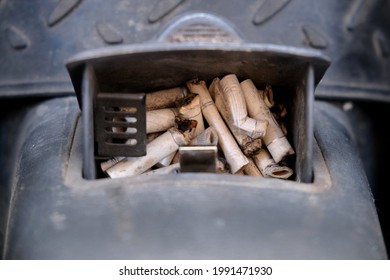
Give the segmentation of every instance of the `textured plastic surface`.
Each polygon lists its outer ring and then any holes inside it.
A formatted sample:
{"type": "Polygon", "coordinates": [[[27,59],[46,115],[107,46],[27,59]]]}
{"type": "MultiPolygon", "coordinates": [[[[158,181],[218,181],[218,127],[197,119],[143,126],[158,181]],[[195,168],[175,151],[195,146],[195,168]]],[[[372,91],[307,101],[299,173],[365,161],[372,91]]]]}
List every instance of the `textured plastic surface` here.
{"type": "Polygon", "coordinates": [[[77,99],[61,98],[44,102],[32,108],[28,115],[29,124],[20,136],[19,159],[13,167],[15,176],[11,186],[12,194],[3,258],[14,259],[206,259],[381,259],[387,258],[378,220],[371,193],[343,112],[325,103],[315,103],[314,126],[316,142],[313,155],[314,173],[314,183],[308,184],[272,179],[261,179],[239,176],[207,174],[187,174],[88,181],[82,178],[82,124],[79,120],[77,99]],[[48,118],[55,114],[57,118],[48,118]]]}
{"type": "MultiPolygon", "coordinates": [[[[266,258],[386,258],[369,188],[357,155],[361,151],[367,165],[379,175],[373,187],[381,188],[381,206],[388,205],[387,161],[389,149],[384,136],[388,106],[367,103],[380,117],[371,120],[369,115],[353,123],[353,127],[364,126],[371,121],[376,126],[375,133],[360,133],[355,139],[350,125],[345,122],[345,114],[324,104],[316,108],[314,125],[316,137],[327,165],[315,174],[315,184],[273,183],[262,201],[264,192],[256,189],[265,187],[270,181],[244,180],[207,176],[199,182],[191,175],[182,179],[192,181],[188,190],[181,182],[164,177],[160,186],[150,180],[121,180],[113,185],[106,181],[92,183],[81,179],[82,123],[77,121],[78,109],[74,98],[48,101],[3,100],[31,96],[55,96],[75,94],[63,62],[80,51],[121,44],[141,44],[159,36],[163,27],[176,17],[196,11],[203,11],[227,18],[250,42],[319,49],[332,59],[333,63],[316,91],[316,97],[330,98],[390,101],[389,70],[390,6],[388,1],[374,0],[337,1],[286,0],[188,1],[154,0],[103,1],[81,0],[12,1],[0,0],[0,94],[1,100],[0,147],[0,250],[6,258],[109,258],[174,257],[225,258],[262,256],[266,258]],[[332,190],[318,194],[307,194],[307,190],[324,190],[317,178],[328,171],[332,182],[332,190]],[[206,197],[213,190],[225,190],[227,194],[222,201],[220,194],[206,197]],[[265,228],[260,223],[273,224],[276,218],[287,223],[265,228]],[[356,138],[362,143],[359,151],[353,146],[356,138]],[[80,126],[77,135],[73,134],[76,122],[80,126]],[[191,219],[206,229],[190,224],[191,219]],[[73,135],[75,144],[69,157],[73,135]],[[260,211],[277,215],[258,215],[260,211]],[[183,199],[190,193],[195,199],[183,199]],[[69,165],[70,157],[76,165],[69,165]],[[209,205],[204,211],[200,206],[209,205]],[[306,193],[295,191],[304,189],[306,193]]],[[[379,210],[388,227],[387,206],[379,210]]],[[[317,168],[318,151],[314,145],[314,167],[317,168]]]]}
{"type": "Polygon", "coordinates": [[[268,0],[198,1],[147,0],[107,1],[81,0],[74,1],[58,0],[34,1],[18,1],[2,0],[0,4],[0,74],[0,97],[29,96],[56,96],[64,94],[72,94],[73,89],[66,70],[63,66],[64,62],[76,53],[87,50],[116,45],[138,44],[150,41],[159,36],[164,27],[177,17],[191,14],[195,11],[211,13],[226,19],[243,35],[244,40],[256,43],[319,49],[334,62],[327,73],[322,83],[316,92],[317,96],[331,98],[349,98],[385,101],[390,102],[390,84],[388,79],[390,71],[390,31],[389,2],[380,0],[360,0],[350,1],[328,0],[301,0],[279,1],[268,0]]]}

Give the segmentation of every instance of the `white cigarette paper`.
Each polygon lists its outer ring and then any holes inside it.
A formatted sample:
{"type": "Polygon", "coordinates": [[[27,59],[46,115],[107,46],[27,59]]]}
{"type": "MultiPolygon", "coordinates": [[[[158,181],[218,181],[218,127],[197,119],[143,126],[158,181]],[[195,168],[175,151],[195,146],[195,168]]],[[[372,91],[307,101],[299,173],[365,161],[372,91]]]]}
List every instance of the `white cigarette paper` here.
{"type": "Polygon", "coordinates": [[[218,136],[217,131],[213,128],[215,127],[210,126],[205,130],[193,139],[190,144],[193,146],[216,146],[218,143],[218,136]]]}
{"type": "Polygon", "coordinates": [[[257,89],[251,80],[247,79],[241,83],[241,87],[244,93],[245,98],[249,115],[256,119],[263,120],[267,120],[269,123],[265,134],[263,140],[269,151],[276,163],[280,162],[286,155],[294,154],[294,151],[279,126],[275,119],[272,115],[267,106],[264,102],[260,97],[257,89]]]}
{"type": "Polygon", "coordinates": [[[117,156],[119,157],[115,157],[107,161],[101,163],[101,168],[104,173],[107,169],[108,169],[116,164],[122,160],[126,158],[125,157],[121,157],[117,156]]]}
{"type": "Polygon", "coordinates": [[[159,91],[148,93],[147,92],[145,101],[146,109],[148,111],[165,108],[175,107],[175,102],[179,99],[185,97],[187,93],[185,88],[180,87],[176,87],[178,88],[167,89],[159,91]]]}
{"type": "MultiPolygon", "coordinates": [[[[175,126],[175,118],[179,115],[178,108],[167,108],[165,109],[159,109],[151,111],[147,111],[146,116],[146,123],[147,133],[153,133],[157,132],[166,131],[171,128],[175,126]]],[[[175,154],[176,153],[172,153],[160,161],[156,166],[161,167],[169,166],[175,154]]]]}
{"type": "Polygon", "coordinates": [[[201,106],[202,112],[207,121],[209,125],[213,126],[216,131],[218,135],[218,142],[221,147],[233,173],[235,173],[242,169],[248,162],[247,158],[242,152],[235,141],[228,128],[227,128],[214,103],[207,88],[206,83],[202,81],[193,80],[186,83],[191,93],[198,94],[201,100],[201,106]]]}
{"type": "Polygon", "coordinates": [[[151,111],[147,111],[146,116],[146,128],[147,134],[158,132],[166,131],[171,128],[175,126],[175,119],[177,115],[178,117],[178,109],[174,108],[169,108],[165,109],[160,109],[151,111]]]}
{"type": "Polygon", "coordinates": [[[176,151],[172,153],[161,160],[156,164],[156,167],[162,168],[171,165],[173,159],[176,153],[176,151]]]}
{"type": "MultiPolygon", "coordinates": [[[[166,131],[175,125],[175,117],[178,116],[178,108],[166,108],[164,109],[158,109],[146,112],[146,130],[147,134],[158,132],[166,131]]],[[[135,119],[132,117],[126,117],[122,119],[114,118],[115,121],[125,121],[130,123],[134,123],[135,119]]],[[[123,132],[127,130],[123,127],[113,127],[113,132],[123,132]]],[[[129,109],[123,106],[120,111],[126,111],[129,109]]],[[[130,132],[135,128],[127,128],[128,133],[130,132]]]]}
{"type": "Polygon", "coordinates": [[[187,97],[185,100],[188,98],[192,98],[192,100],[187,104],[183,105],[178,109],[179,115],[180,118],[184,119],[195,120],[197,121],[197,125],[195,130],[195,134],[196,136],[200,134],[201,132],[205,130],[203,119],[203,116],[201,111],[200,98],[198,95],[194,95],[196,96],[187,97]]]}
{"type": "Polygon", "coordinates": [[[232,124],[238,128],[246,132],[249,137],[253,138],[259,138],[264,136],[268,123],[261,119],[256,119],[248,117],[247,108],[244,95],[241,89],[240,84],[235,74],[229,74],[220,80],[220,84],[224,97],[226,109],[230,113],[231,117],[232,124]]]}
{"type": "Polygon", "coordinates": [[[176,163],[168,166],[153,170],[143,173],[142,176],[157,175],[171,174],[175,174],[179,172],[180,168],[180,164],[178,163],[176,163]]]}
{"type": "Polygon", "coordinates": [[[117,178],[129,176],[138,175],[142,173],[150,168],[162,159],[172,153],[178,150],[179,146],[185,145],[189,144],[193,135],[187,131],[183,133],[176,128],[172,128],[157,138],[147,145],[147,155],[140,157],[129,157],[122,160],[110,168],[105,171],[112,178],[117,178]]]}
{"type": "Polygon", "coordinates": [[[220,87],[220,82],[219,78],[215,78],[210,86],[210,92],[214,97],[216,106],[218,110],[228,126],[230,130],[240,147],[243,152],[246,156],[250,156],[256,153],[260,150],[262,146],[262,142],[260,138],[254,139],[247,135],[247,133],[241,129],[240,129],[234,125],[233,117],[231,112],[226,108],[226,102],[223,95],[221,85],[220,87]]]}
{"type": "Polygon", "coordinates": [[[254,162],[259,169],[265,178],[266,177],[270,177],[282,179],[286,179],[290,177],[293,173],[293,172],[289,167],[285,166],[278,165],[273,159],[269,153],[266,149],[262,149],[258,154],[253,157],[254,162]]]}
{"type": "MultiPolygon", "coordinates": [[[[107,161],[101,163],[100,165],[103,172],[106,172],[106,170],[118,163],[120,161],[126,158],[127,157],[116,156],[118,157],[113,157],[113,158],[107,161]]],[[[158,132],[156,133],[147,134],[147,143],[149,143],[151,142],[162,134],[163,133],[158,132]]],[[[124,143],[129,144],[132,140],[131,138],[124,143]]]]}

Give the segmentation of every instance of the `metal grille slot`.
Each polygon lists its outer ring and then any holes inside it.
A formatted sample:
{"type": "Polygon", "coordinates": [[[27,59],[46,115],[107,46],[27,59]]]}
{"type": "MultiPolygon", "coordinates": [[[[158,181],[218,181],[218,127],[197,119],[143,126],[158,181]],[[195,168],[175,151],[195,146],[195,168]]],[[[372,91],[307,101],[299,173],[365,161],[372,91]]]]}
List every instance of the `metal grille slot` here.
{"type": "Polygon", "coordinates": [[[108,93],[98,93],[95,102],[95,114],[94,118],[95,126],[95,139],[97,146],[97,154],[100,156],[144,156],[146,153],[146,121],[145,94],[130,94],[108,93]]]}

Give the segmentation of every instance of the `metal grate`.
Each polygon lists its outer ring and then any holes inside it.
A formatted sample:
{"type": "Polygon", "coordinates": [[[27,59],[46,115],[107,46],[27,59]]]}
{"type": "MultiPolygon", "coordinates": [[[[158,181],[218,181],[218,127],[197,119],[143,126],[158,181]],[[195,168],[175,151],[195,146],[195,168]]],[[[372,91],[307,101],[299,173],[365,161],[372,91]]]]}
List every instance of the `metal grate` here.
{"type": "Polygon", "coordinates": [[[95,137],[95,141],[97,145],[97,156],[124,156],[129,157],[146,155],[146,119],[145,94],[98,93],[95,102],[94,119],[95,137]]]}

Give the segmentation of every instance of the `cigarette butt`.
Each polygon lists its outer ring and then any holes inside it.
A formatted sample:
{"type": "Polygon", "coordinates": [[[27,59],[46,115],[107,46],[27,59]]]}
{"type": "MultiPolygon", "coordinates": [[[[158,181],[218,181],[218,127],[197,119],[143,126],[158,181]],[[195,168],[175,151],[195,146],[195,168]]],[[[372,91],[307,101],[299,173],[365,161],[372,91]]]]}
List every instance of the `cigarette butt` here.
{"type": "Polygon", "coordinates": [[[156,164],[156,167],[162,168],[171,165],[173,159],[176,153],[176,151],[172,153],[161,160],[156,164]]]}
{"type": "Polygon", "coordinates": [[[262,146],[262,140],[260,139],[255,139],[251,141],[247,141],[242,147],[242,149],[245,155],[248,156],[252,156],[256,154],[257,154],[258,151],[261,150],[262,146]]]}
{"type": "Polygon", "coordinates": [[[214,127],[218,135],[218,142],[221,147],[224,154],[230,166],[233,173],[235,173],[243,168],[248,162],[247,158],[242,152],[235,141],[229,130],[226,126],[215,105],[212,99],[208,90],[205,81],[192,80],[187,82],[187,85],[191,93],[195,93],[199,95],[201,102],[201,106],[202,112],[209,125],[214,127]]]}
{"type": "Polygon", "coordinates": [[[233,118],[230,111],[226,107],[223,93],[220,84],[219,78],[215,78],[210,86],[210,90],[213,94],[215,99],[215,104],[218,110],[228,126],[230,130],[240,147],[243,152],[246,156],[251,156],[255,154],[260,150],[262,146],[262,142],[260,138],[254,139],[247,135],[247,133],[241,129],[237,128],[233,123],[233,118]]]}
{"type": "MultiPolygon", "coordinates": [[[[107,161],[101,163],[100,165],[103,172],[106,172],[106,170],[113,166],[122,160],[126,158],[126,157],[117,156],[112,158],[107,161]]],[[[147,143],[149,143],[151,142],[162,134],[161,132],[156,132],[158,133],[152,133],[147,135],[147,143]]],[[[131,138],[124,143],[129,144],[132,140],[131,138]]]]}
{"type": "Polygon", "coordinates": [[[190,144],[193,146],[216,146],[218,143],[218,136],[217,131],[213,128],[215,127],[210,126],[193,139],[190,144]]]}
{"type": "Polygon", "coordinates": [[[247,107],[243,93],[239,82],[235,74],[227,75],[219,81],[222,91],[224,98],[227,111],[230,113],[231,117],[232,124],[238,128],[246,132],[249,137],[253,138],[259,138],[264,136],[268,123],[261,119],[256,119],[248,117],[247,107]]]}
{"type": "Polygon", "coordinates": [[[200,102],[200,97],[197,95],[190,95],[185,98],[180,100],[179,104],[178,114],[179,112],[179,117],[185,119],[196,120],[197,124],[196,128],[195,135],[199,135],[201,132],[205,130],[205,126],[204,125],[200,102]],[[182,103],[180,106],[180,102],[182,103]]]}
{"type": "MultiPolygon", "coordinates": [[[[146,112],[146,131],[148,134],[158,132],[166,131],[175,125],[175,119],[178,114],[178,108],[166,108],[164,109],[158,109],[146,112]]],[[[134,123],[134,118],[130,117],[126,117],[122,119],[118,118],[114,118],[114,121],[126,121],[130,123],[134,123]]],[[[113,132],[123,132],[127,129],[123,127],[113,127],[113,132]]],[[[124,107],[120,107],[121,111],[126,111],[130,108],[124,107]]],[[[127,130],[134,129],[132,128],[128,128],[127,130]]]]}
{"type": "Polygon", "coordinates": [[[248,159],[249,161],[248,166],[247,164],[243,170],[245,172],[243,173],[250,176],[254,176],[263,177],[262,173],[260,171],[254,162],[253,159],[249,158],[248,159]]]}
{"type": "Polygon", "coordinates": [[[293,172],[289,167],[280,165],[275,163],[275,164],[268,166],[264,171],[265,177],[267,176],[275,178],[284,179],[286,179],[290,177],[293,173],[293,172]]]}
{"type": "MultiPolygon", "coordinates": [[[[106,170],[113,166],[122,160],[126,158],[125,157],[117,156],[118,157],[114,157],[106,161],[101,163],[100,165],[103,172],[106,172],[106,170]]],[[[147,135],[147,143],[149,143],[151,142],[162,134],[161,132],[156,132],[158,133],[152,133],[147,135]]],[[[132,140],[131,138],[124,143],[129,144],[132,140]]]]}
{"type": "MultiPolygon", "coordinates": [[[[271,142],[267,145],[267,149],[268,149],[274,159],[276,163],[280,162],[285,156],[294,154],[294,151],[291,146],[287,139],[283,133],[283,137],[276,138],[271,142]]],[[[265,140],[264,141],[266,144],[265,140]]]]}
{"type": "Polygon", "coordinates": [[[251,80],[248,79],[240,83],[243,90],[247,106],[248,112],[250,116],[256,119],[267,120],[269,124],[265,134],[263,140],[269,151],[276,163],[280,162],[286,155],[295,154],[293,149],[286,138],[275,119],[272,115],[267,106],[264,102],[260,97],[258,93],[257,89],[251,80]]]}
{"type": "Polygon", "coordinates": [[[183,87],[178,87],[176,88],[166,89],[164,90],[148,93],[146,95],[145,103],[147,112],[148,111],[166,108],[175,107],[175,102],[179,99],[185,97],[187,93],[185,88],[183,87]]]}
{"type": "Polygon", "coordinates": [[[107,161],[101,163],[100,165],[103,172],[106,172],[106,170],[113,166],[122,160],[126,158],[124,157],[115,157],[107,161]]]}
{"type": "Polygon", "coordinates": [[[179,173],[180,167],[179,163],[175,163],[177,164],[172,164],[168,166],[160,168],[143,173],[141,176],[159,175],[170,174],[174,174],[179,173]]]}
{"type": "Polygon", "coordinates": [[[293,173],[293,172],[289,167],[285,166],[278,165],[273,159],[269,153],[266,149],[262,149],[258,154],[253,157],[253,160],[256,165],[263,175],[265,177],[271,177],[275,178],[286,179],[290,177],[293,173]]]}
{"type": "Polygon", "coordinates": [[[151,111],[147,111],[146,116],[146,130],[148,134],[157,132],[166,131],[175,125],[175,119],[177,115],[178,117],[178,109],[174,108],[167,108],[165,109],[159,109],[151,111]]]}
{"type": "Polygon", "coordinates": [[[122,160],[110,168],[105,171],[112,178],[117,178],[129,176],[138,175],[144,172],[150,168],[162,159],[172,153],[178,150],[179,146],[184,145],[188,145],[191,140],[191,136],[188,132],[183,133],[175,128],[171,128],[160,136],[147,145],[147,155],[140,157],[129,157],[122,160]]]}

